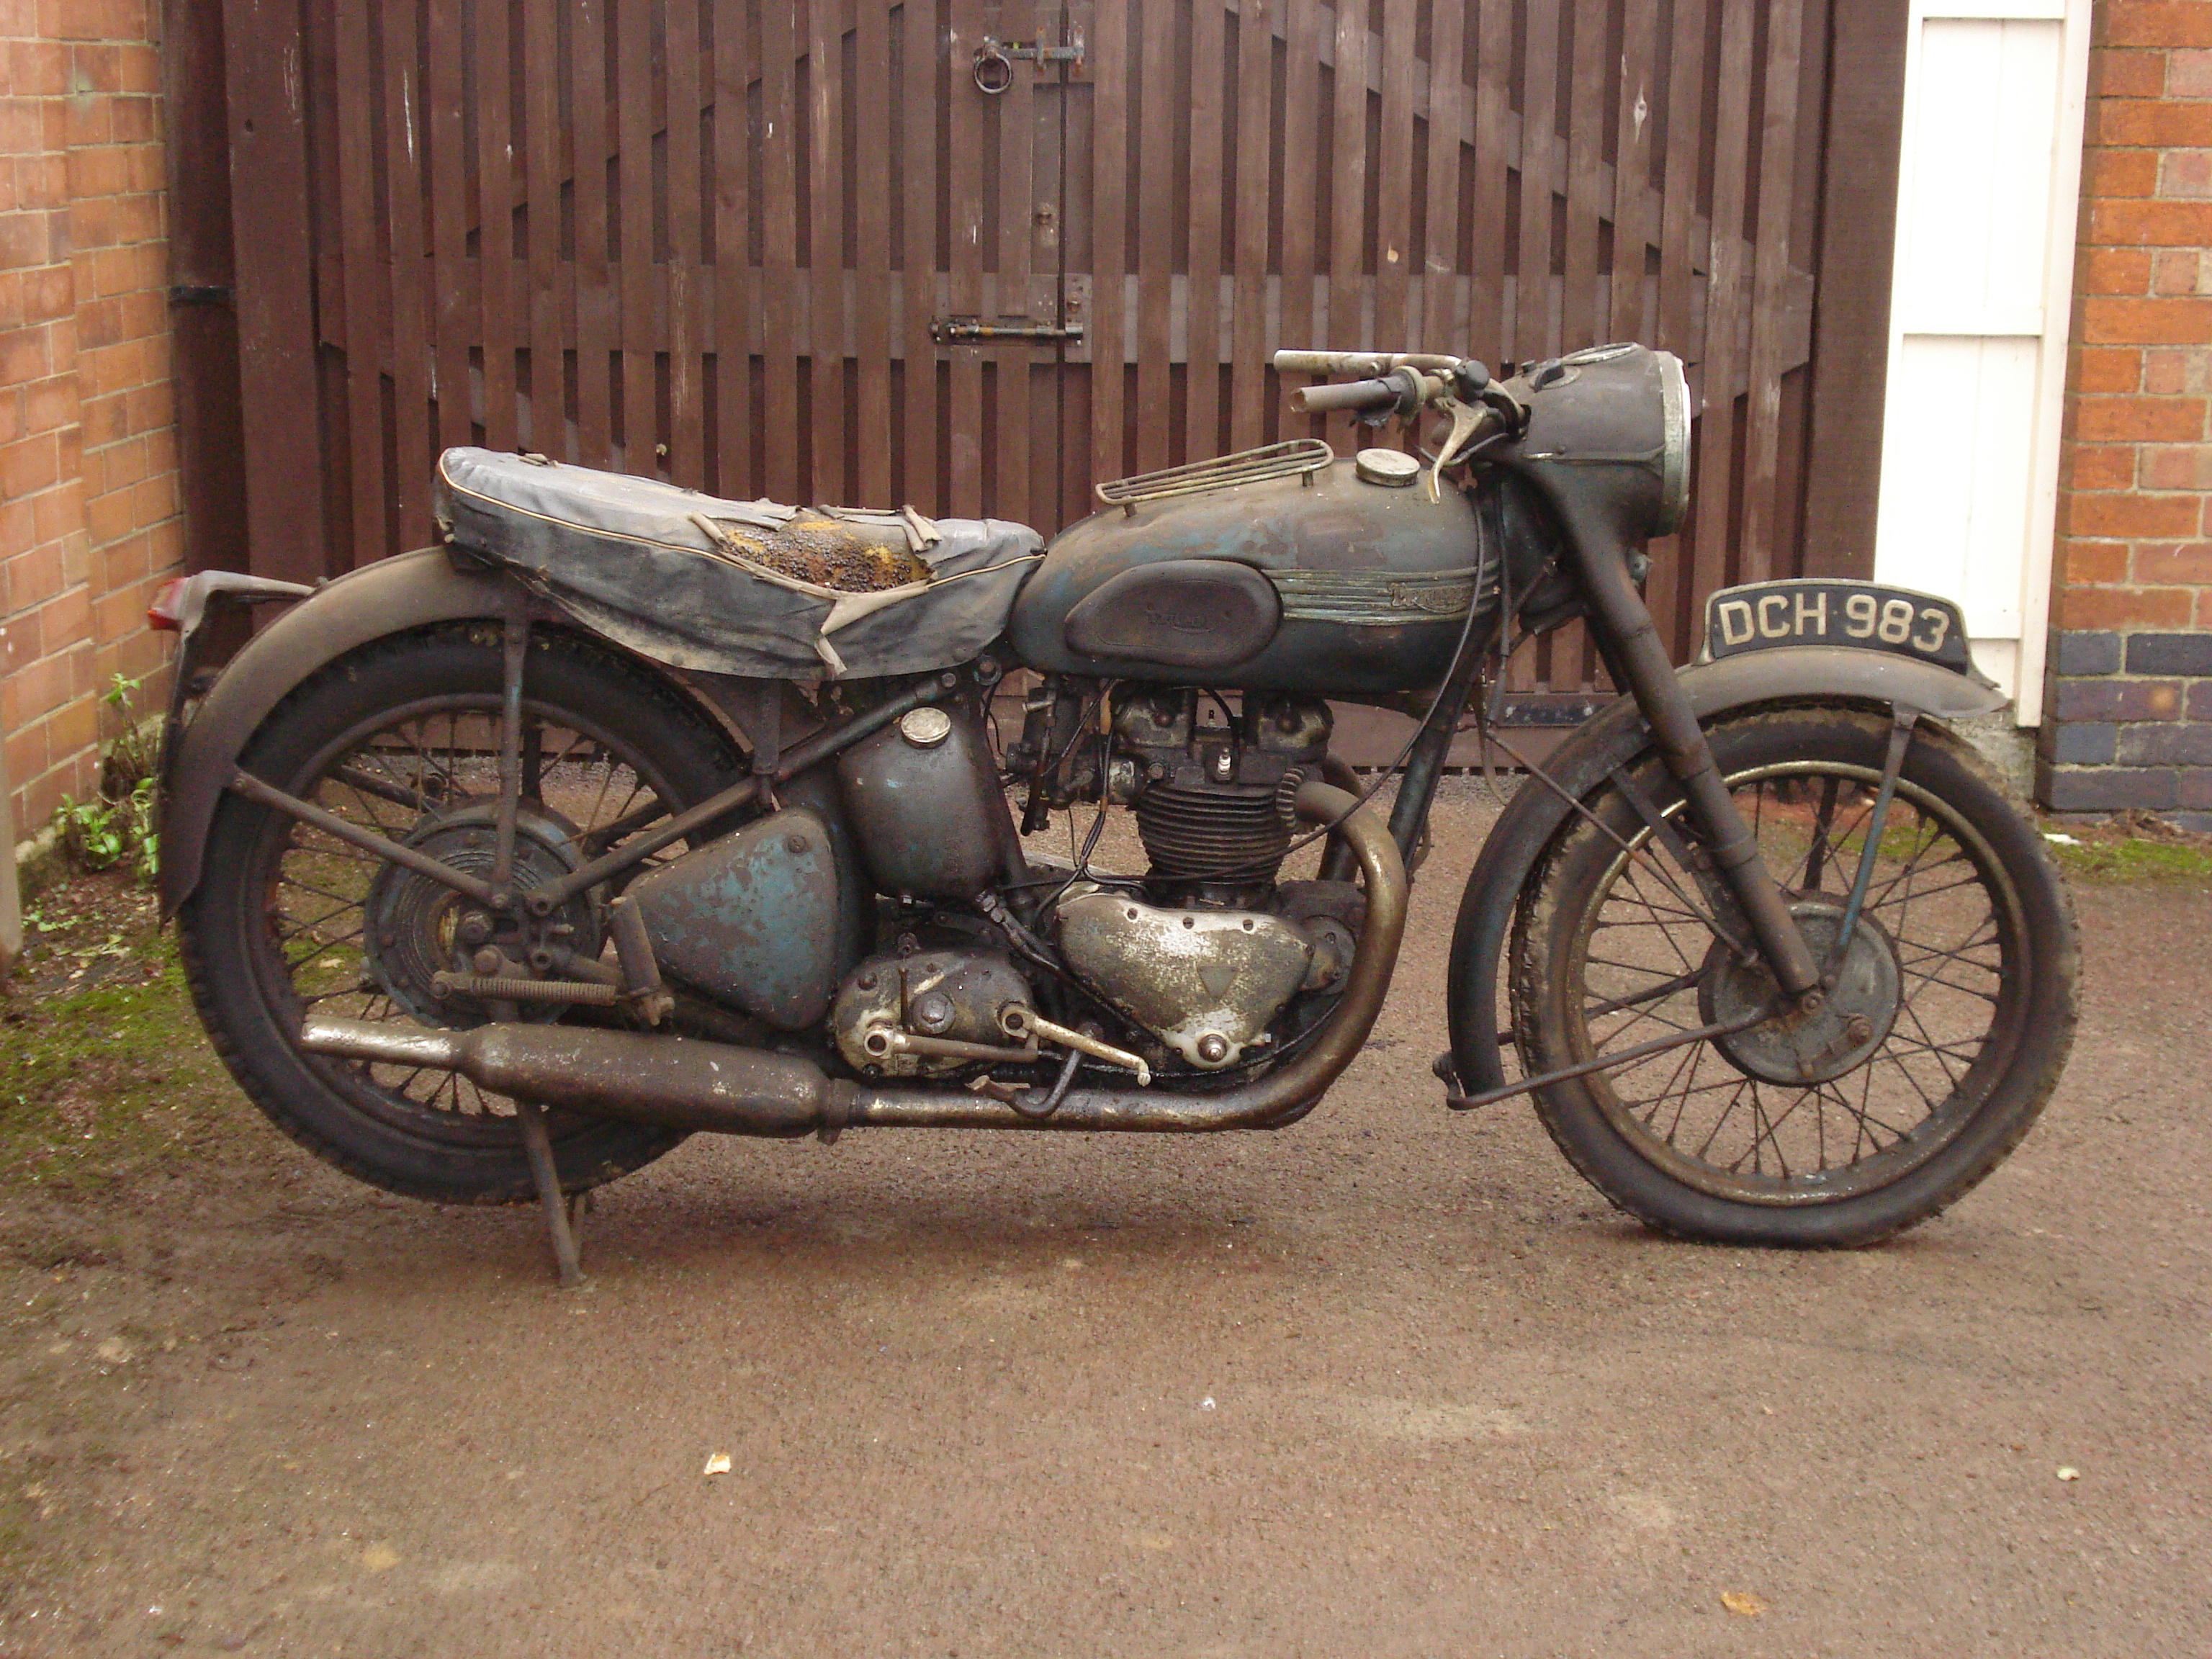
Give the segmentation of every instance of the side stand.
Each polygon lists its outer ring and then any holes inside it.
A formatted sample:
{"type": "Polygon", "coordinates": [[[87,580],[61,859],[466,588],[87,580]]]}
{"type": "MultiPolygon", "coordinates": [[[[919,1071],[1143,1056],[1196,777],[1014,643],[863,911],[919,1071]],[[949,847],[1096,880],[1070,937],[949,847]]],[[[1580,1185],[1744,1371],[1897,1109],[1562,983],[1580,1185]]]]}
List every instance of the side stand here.
{"type": "Polygon", "coordinates": [[[549,1231],[562,1289],[580,1288],[586,1280],[580,1265],[580,1248],[570,1201],[562,1192],[544,1109],[534,1102],[519,1099],[515,1103],[524,1144],[549,1231]]]}

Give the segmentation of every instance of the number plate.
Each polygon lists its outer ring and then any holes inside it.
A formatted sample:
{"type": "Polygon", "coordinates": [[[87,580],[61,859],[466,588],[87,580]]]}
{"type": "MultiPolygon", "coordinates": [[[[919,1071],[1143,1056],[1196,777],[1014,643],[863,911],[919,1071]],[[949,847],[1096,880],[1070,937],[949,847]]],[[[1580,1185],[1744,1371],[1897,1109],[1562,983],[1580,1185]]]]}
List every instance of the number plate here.
{"type": "Polygon", "coordinates": [[[1708,597],[1705,654],[1714,659],[1763,649],[1795,646],[1848,646],[1890,652],[1935,663],[1960,673],[1972,673],[1960,608],[1950,600],[1914,591],[1853,580],[1785,579],[1720,590],[1708,597]]]}

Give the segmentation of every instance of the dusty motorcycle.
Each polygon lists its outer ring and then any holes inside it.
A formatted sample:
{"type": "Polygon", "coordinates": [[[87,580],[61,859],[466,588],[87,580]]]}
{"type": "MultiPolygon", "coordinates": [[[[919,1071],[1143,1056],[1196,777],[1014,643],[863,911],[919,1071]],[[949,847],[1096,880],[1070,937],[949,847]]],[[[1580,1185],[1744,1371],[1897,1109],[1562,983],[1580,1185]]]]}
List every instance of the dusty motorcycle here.
{"type": "Polygon", "coordinates": [[[1520,642],[1583,618],[1620,697],[1528,773],[1487,838],[1463,898],[1450,960],[1444,1104],[1466,1110],[1524,1091],[1573,1165],[1626,1212],[1683,1237],[1770,1244],[1858,1245],[1932,1216],[1980,1181],[2024,1135],[2061,1073],[2075,1019],[2076,951],[2068,904],[2032,822],[1951,724],[2002,706],[1970,664],[1959,610],[1941,598],[1856,581],[1778,580],[1713,595],[1701,660],[1677,672],[1641,600],[1645,542],[1675,527],[1687,496],[1691,398],[1676,359],[1623,343],[1492,374],[1449,356],[1283,352],[1296,408],[1401,424],[1413,447],[1336,453],[1310,437],[1098,486],[1099,511],[1050,542],[1013,523],[733,501],[526,456],[453,449],[440,461],[441,546],[382,561],[308,590],[213,572],[175,586],[158,605],[185,636],[166,763],[162,882],[201,1018],[243,1088],[281,1127],[337,1166],[390,1191],[444,1202],[542,1200],[565,1274],[575,1271],[571,1200],[705,1130],[779,1137],[886,1127],[1174,1132],[1285,1127],[1310,1111],[1363,1047],[1389,988],[1429,811],[1455,732],[1482,721],[1520,642]],[[1364,781],[1331,753],[1332,703],[1402,709],[1419,722],[1396,768],[1364,781]],[[193,662],[211,608],[295,599],[204,686],[193,662]],[[1125,808],[1145,853],[1141,874],[1101,867],[1097,827],[1125,808]],[[1068,860],[1031,850],[1056,813],[1071,826],[1068,860]]]}

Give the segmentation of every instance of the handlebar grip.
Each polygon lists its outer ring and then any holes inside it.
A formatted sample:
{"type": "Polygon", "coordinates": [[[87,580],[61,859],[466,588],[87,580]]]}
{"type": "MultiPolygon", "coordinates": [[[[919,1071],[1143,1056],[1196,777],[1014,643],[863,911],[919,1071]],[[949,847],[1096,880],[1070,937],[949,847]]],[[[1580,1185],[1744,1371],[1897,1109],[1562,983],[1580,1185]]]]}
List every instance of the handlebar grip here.
{"type": "Polygon", "coordinates": [[[1317,413],[1344,410],[1364,410],[1395,407],[1404,392],[1404,388],[1393,380],[1378,379],[1302,388],[1292,392],[1290,401],[1294,410],[1304,413],[1317,413]]]}

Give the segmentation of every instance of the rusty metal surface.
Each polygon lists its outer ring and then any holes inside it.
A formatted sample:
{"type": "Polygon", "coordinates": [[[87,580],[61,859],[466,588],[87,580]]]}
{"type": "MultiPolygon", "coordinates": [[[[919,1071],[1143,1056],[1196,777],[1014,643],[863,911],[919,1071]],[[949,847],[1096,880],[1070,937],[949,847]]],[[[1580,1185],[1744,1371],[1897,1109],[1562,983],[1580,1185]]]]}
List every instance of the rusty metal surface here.
{"type": "Polygon", "coordinates": [[[1027,1006],[1031,994],[1028,981],[1006,957],[994,953],[940,950],[903,957],[881,957],[865,962],[840,987],[831,1013],[832,1033],[847,1062],[865,1073],[908,1077],[952,1069],[963,1059],[1006,1058],[1000,1011],[1009,1006],[1027,1006]],[[903,1034],[929,1040],[922,1044],[875,1041],[903,1034]],[[994,1050],[990,1056],[961,1053],[961,1048],[980,1045],[994,1050]]]}
{"type": "Polygon", "coordinates": [[[828,831],[815,812],[796,806],[770,815],[640,878],[629,888],[663,970],[784,1030],[802,1030],[818,1022],[828,1010],[836,976],[840,882],[828,831]]]}
{"type": "Polygon", "coordinates": [[[1375,811],[1328,785],[1308,784],[1298,798],[1302,817],[1333,824],[1354,850],[1365,879],[1370,909],[1342,1000],[1304,1054],[1258,1081],[1215,1095],[1143,1089],[1070,1091],[1050,1115],[1035,1115],[1004,1101],[958,1090],[868,1088],[833,1081],[808,1060],[678,1037],[502,1022],[467,1031],[434,1030],[406,1024],[311,1018],[303,1025],[300,1046],[311,1053],[371,1063],[456,1071],[492,1091],[575,1110],[694,1130],[758,1135],[830,1134],[849,1126],[950,1127],[1191,1133],[1273,1126],[1292,1119],[1314,1104],[1363,1047],[1386,998],[1405,924],[1409,885],[1395,844],[1375,811]]]}
{"type": "Polygon", "coordinates": [[[1058,906],[1058,942],[1071,968],[1108,1001],[1200,1069],[1215,1070],[1236,1064],[1254,1044],[1265,1042],[1268,1024],[1305,981],[1315,951],[1311,942],[1288,922],[1261,912],[1162,908],[1117,893],[1101,891],[1073,897],[1058,906]]]}
{"type": "Polygon", "coordinates": [[[587,1027],[497,1023],[464,1031],[434,1030],[399,1023],[311,1018],[303,1027],[300,1045],[309,1053],[371,1063],[459,1072],[489,1091],[561,1108],[684,1129],[762,1135],[796,1135],[815,1129],[841,1089],[809,1060],[677,1036],[621,1032],[587,1027]]]}

